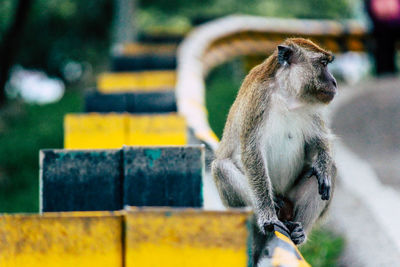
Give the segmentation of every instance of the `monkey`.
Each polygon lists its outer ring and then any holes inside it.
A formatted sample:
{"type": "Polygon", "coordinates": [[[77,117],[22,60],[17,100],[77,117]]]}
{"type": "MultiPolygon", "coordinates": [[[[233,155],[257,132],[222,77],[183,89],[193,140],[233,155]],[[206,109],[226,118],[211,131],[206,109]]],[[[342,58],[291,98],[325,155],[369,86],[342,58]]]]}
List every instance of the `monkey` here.
{"type": "Polygon", "coordinates": [[[236,98],[229,111],[222,138],[215,153],[211,168],[214,181],[225,206],[230,207],[250,206],[254,210],[257,231],[260,236],[255,238],[261,239],[277,225],[289,230],[292,241],[297,245],[304,243],[312,226],[326,211],[330,202],[336,178],[336,168],[331,150],[333,135],[326,122],[325,108],[333,99],[337,92],[337,82],[326,66],[334,60],[333,54],[307,39],[299,38],[288,38],[276,48],[272,54],[259,65],[253,68],[244,79],[236,98]]]}

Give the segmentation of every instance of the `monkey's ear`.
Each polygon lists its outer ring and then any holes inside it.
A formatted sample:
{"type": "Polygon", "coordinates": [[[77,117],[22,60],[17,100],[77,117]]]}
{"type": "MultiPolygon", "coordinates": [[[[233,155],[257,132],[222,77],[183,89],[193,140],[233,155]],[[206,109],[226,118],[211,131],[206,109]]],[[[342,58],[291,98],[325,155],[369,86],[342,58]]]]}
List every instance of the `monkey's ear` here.
{"type": "Polygon", "coordinates": [[[293,54],[293,50],[289,46],[279,45],[278,46],[278,61],[280,65],[284,65],[285,63],[290,64],[291,62],[291,60],[290,60],[293,54]]]}

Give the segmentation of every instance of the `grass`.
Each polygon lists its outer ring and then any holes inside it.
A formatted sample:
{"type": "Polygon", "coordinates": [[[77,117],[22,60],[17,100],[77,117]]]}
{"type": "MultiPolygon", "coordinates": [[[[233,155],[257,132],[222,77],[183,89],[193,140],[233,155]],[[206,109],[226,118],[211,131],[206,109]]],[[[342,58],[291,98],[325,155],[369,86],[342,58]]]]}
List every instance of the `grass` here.
{"type": "Polygon", "coordinates": [[[329,230],[323,227],[314,229],[308,238],[308,242],[303,246],[299,248],[304,257],[311,266],[316,267],[331,267],[338,266],[338,259],[343,249],[344,245],[344,241],[341,237],[336,235],[329,230]]]}
{"type": "MultiPolygon", "coordinates": [[[[70,112],[78,112],[82,110],[82,98],[80,92],[69,90],[61,100],[57,103],[42,106],[12,103],[8,109],[3,110],[0,116],[0,212],[38,212],[38,204],[39,150],[43,148],[63,148],[63,115],[70,112]]],[[[229,108],[236,96],[237,91],[245,75],[242,60],[236,60],[228,64],[216,68],[207,79],[207,88],[206,101],[211,126],[218,136],[221,136],[229,108]]],[[[300,249],[303,255],[312,266],[337,266],[336,262],[343,247],[343,240],[326,229],[318,227],[311,235],[307,244],[300,249]]]]}

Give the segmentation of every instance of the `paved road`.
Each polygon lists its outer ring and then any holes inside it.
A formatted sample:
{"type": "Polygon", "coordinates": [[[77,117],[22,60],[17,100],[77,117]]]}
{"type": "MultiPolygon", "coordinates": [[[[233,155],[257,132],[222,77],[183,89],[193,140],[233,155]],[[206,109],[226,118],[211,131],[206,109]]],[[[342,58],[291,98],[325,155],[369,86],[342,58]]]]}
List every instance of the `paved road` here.
{"type": "Polygon", "coordinates": [[[400,79],[392,78],[384,78],[386,79],[372,80],[355,86],[357,88],[345,88],[343,94],[352,93],[345,91],[352,90],[363,90],[364,92],[337,111],[332,121],[332,126],[335,134],[354,152],[361,158],[367,161],[374,169],[378,176],[384,184],[392,186],[400,191],[400,79]]]}
{"type": "Polygon", "coordinates": [[[338,166],[338,182],[332,204],[329,223],[332,229],[336,229],[346,240],[345,248],[341,258],[340,266],[364,267],[397,266],[400,261],[400,231],[399,226],[400,212],[400,79],[392,78],[369,80],[354,86],[344,86],[332,106],[333,111],[332,127],[339,140],[335,145],[336,154],[335,159],[338,166]]]}

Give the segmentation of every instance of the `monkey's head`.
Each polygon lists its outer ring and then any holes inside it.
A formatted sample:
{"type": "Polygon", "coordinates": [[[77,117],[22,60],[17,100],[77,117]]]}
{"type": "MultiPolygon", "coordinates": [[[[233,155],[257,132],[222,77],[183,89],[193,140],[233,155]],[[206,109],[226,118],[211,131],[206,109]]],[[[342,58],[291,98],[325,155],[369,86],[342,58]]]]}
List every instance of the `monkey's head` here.
{"type": "Polygon", "coordinates": [[[276,77],[282,86],[294,94],[302,100],[311,103],[329,103],[335,96],[337,89],[337,84],[335,79],[328,69],[327,65],[335,59],[332,53],[321,48],[311,41],[303,38],[290,38],[277,47],[275,54],[278,65],[277,73],[276,77]]]}

